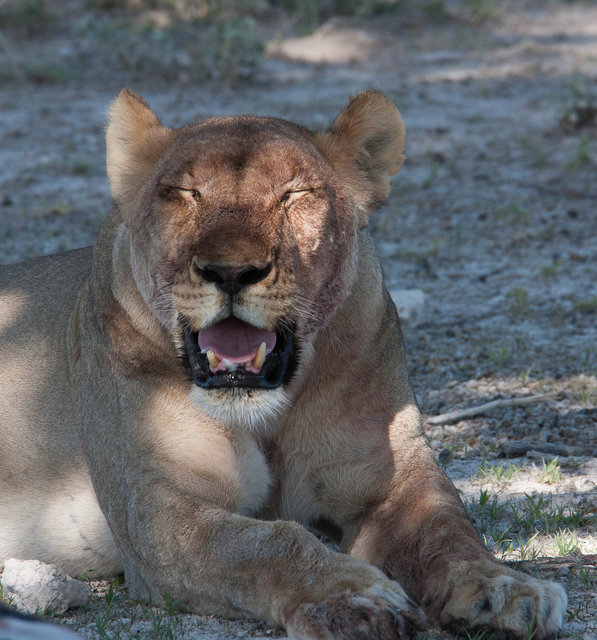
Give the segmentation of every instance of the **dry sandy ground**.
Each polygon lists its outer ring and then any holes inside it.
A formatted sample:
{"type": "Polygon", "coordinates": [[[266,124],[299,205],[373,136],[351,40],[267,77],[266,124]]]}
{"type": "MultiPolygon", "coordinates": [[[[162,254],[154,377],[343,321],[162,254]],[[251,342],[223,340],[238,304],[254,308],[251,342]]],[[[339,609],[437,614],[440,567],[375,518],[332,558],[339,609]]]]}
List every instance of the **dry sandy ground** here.
{"type": "MultiPolygon", "coordinates": [[[[154,84],[148,79],[133,83],[169,125],[178,125],[210,115],[249,112],[285,117],[315,128],[325,126],[354,91],[375,85],[398,103],[407,127],[407,161],[388,203],[372,221],[390,289],[420,288],[427,294],[427,304],[417,323],[405,328],[411,377],[425,414],[432,415],[497,399],[546,393],[550,396],[526,405],[500,407],[447,425],[427,425],[430,441],[464,496],[488,543],[507,558],[527,560],[524,569],[563,581],[570,593],[570,612],[561,637],[597,639],[597,578],[595,572],[597,502],[597,129],[591,109],[597,105],[597,8],[591,3],[546,2],[530,8],[501,12],[479,27],[448,19],[429,25],[417,15],[366,22],[333,20],[310,37],[273,42],[257,76],[231,90],[213,85],[154,84]]],[[[123,81],[119,79],[48,86],[10,83],[0,88],[0,263],[91,244],[111,201],[104,173],[104,111],[123,81]]],[[[94,584],[99,595],[89,611],[70,616],[68,622],[89,638],[237,638],[280,634],[261,625],[167,614],[127,603],[121,586],[106,601],[106,583],[94,584]]],[[[434,632],[420,637],[452,637],[434,632]]]]}

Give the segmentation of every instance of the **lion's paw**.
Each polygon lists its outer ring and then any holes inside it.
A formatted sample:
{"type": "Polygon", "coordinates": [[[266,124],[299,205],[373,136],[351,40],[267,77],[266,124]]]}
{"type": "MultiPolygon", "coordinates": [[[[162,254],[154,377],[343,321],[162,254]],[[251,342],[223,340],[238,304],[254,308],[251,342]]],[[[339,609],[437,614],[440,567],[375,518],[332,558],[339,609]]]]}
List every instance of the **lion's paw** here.
{"type": "Polygon", "coordinates": [[[425,625],[425,616],[421,609],[408,597],[396,582],[385,581],[376,584],[360,593],[355,593],[348,591],[330,597],[318,603],[308,603],[298,606],[287,623],[287,629],[290,636],[302,640],[381,640],[401,640],[410,638],[415,631],[425,625]]]}
{"type": "Polygon", "coordinates": [[[552,637],[562,624],[567,604],[567,596],[562,586],[556,583],[536,579],[489,560],[485,561],[465,562],[452,565],[448,573],[444,593],[435,593],[436,602],[429,593],[424,601],[429,611],[433,611],[435,605],[442,608],[436,614],[441,624],[449,628],[485,628],[505,631],[508,638],[528,638],[530,632],[535,640],[552,637]]]}

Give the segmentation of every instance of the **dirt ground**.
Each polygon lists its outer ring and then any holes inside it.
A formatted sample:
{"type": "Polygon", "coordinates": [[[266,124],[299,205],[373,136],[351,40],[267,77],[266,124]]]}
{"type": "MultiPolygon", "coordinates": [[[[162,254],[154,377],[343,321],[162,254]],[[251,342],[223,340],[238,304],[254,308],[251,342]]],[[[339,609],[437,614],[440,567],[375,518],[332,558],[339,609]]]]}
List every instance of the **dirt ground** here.
{"type": "MultiPolygon", "coordinates": [[[[333,18],[306,37],[272,27],[265,57],[249,78],[232,85],[217,81],[191,82],[176,73],[171,81],[97,67],[90,76],[40,83],[18,76],[0,82],[0,263],[6,263],[91,244],[111,203],[104,168],[104,122],[107,105],[124,84],[140,92],[167,124],[176,126],[211,115],[249,112],[284,117],[314,128],[326,126],[352,93],[367,87],[379,87],[398,104],[407,127],[407,160],[388,201],[371,222],[390,289],[421,289],[427,298],[418,320],[404,327],[411,378],[426,417],[495,400],[542,395],[529,404],[507,404],[445,424],[426,424],[429,441],[468,503],[471,513],[494,552],[536,575],[560,580],[568,589],[570,603],[562,638],[597,639],[597,162],[597,6],[592,2],[495,2],[492,15],[477,24],[446,12],[438,16],[411,8],[403,14],[363,19],[333,18]]],[[[218,638],[271,637],[281,633],[257,623],[241,623],[160,611],[127,602],[124,586],[93,582],[97,595],[89,610],[68,615],[65,620],[87,638],[218,638]]],[[[64,36],[48,34],[45,40],[0,42],[0,64],[8,64],[28,46],[32,56],[75,47],[64,36]]],[[[419,638],[452,638],[449,634],[431,631],[419,638]]]]}

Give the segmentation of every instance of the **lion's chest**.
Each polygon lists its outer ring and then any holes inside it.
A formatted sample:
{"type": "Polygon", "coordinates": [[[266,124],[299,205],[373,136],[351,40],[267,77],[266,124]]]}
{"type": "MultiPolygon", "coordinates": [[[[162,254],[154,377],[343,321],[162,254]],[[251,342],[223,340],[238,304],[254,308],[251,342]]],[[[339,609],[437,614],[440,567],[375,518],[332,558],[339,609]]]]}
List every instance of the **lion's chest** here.
{"type": "Polygon", "coordinates": [[[268,497],[271,481],[267,462],[251,433],[223,427],[204,414],[198,406],[184,397],[154,389],[148,396],[141,437],[144,447],[143,464],[150,467],[152,458],[160,475],[166,475],[177,486],[182,488],[196,499],[228,510],[246,515],[252,515],[262,507],[268,497]]]}
{"type": "Polygon", "coordinates": [[[269,495],[272,482],[269,466],[266,458],[260,450],[255,441],[250,435],[243,435],[238,443],[237,464],[237,471],[239,479],[239,501],[237,509],[240,513],[247,515],[254,515],[263,507],[269,495]]]}

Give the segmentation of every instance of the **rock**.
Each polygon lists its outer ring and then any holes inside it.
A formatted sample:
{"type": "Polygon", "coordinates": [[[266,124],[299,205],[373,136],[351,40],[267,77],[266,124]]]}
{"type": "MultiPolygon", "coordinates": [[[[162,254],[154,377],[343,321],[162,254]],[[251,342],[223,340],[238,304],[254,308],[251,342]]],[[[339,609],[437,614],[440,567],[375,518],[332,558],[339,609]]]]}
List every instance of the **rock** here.
{"type": "Polygon", "coordinates": [[[426,294],[422,291],[418,289],[401,290],[395,289],[389,292],[397,308],[401,321],[408,324],[412,325],[416,324],[422,315],[425,304],[426,294]]]}
{"type": "Polygon", "coordinates": [[[446,448],[444,448],[439,451],[437,458],[439,463],[443,466],[449,464],[452,459],[452,454],[450,450],[446,448]]]}
{"type": "Polygon", "coordinates": [[[565,577],[569,575],[570,573],[570,567],[568,566],[562,566],[557,569],[556,574],[559,577],[565,577]]]}
{"type": "Polygon", "coordinates": [[[2,640],[73,640],[82,639],[82,637],[73,631],[63,626],[52,624],[36,618],[22,614],[0,604],[0,636],[2,640]]]}
{"type": "Polygon", "coordinates": [[[91,589],[85,584],[68,576],[58,565],[49,565],[36,560],[22,560],[13,558],[6,560],[2,577],[2,585],[5,597],[10,598],[18,610],[29,613],[42,612],[49,608],[57,614],[61,614],[70,608],[86,606],[91,595],[91,589]]]}

